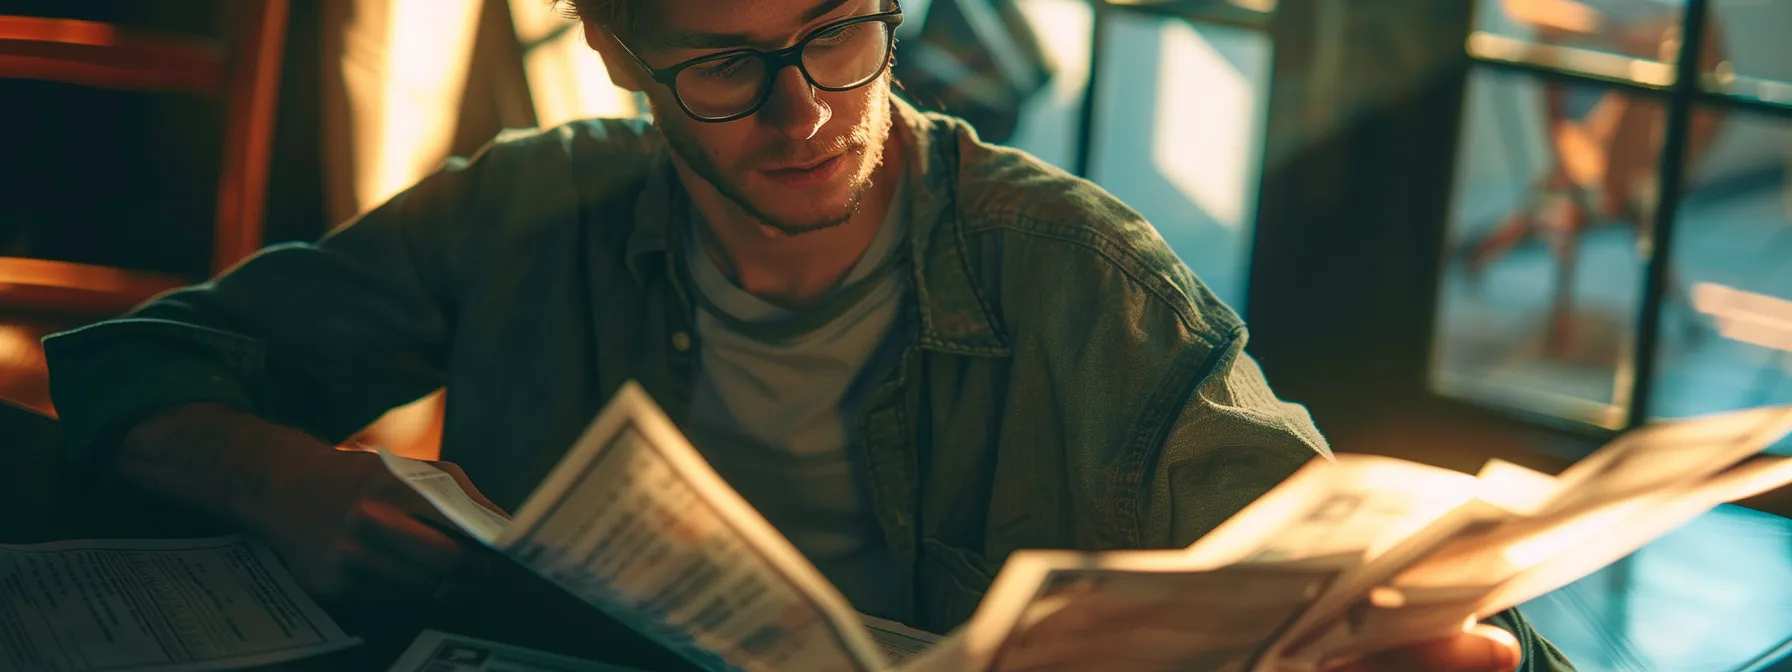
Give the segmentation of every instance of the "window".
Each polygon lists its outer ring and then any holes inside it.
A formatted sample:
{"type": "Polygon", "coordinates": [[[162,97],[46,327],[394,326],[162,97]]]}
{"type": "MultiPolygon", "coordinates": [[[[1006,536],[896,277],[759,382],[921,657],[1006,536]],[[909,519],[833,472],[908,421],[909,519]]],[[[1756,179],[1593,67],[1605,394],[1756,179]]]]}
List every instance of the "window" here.
{"type": "Polygon", "coordinates": [[[1272,52],[1267,35],[1254,30],[1222,25],[1206,25],[1186,19],[1117,12],[1104,26],[1095,124],[1088,176],[1151,221],[1171,247],[1224,302],[1242,312],[1245,301],[1263,141],[1263,120],[1272,52]]]}
{"type": "MultiPolygon", "coordinates": [[[[1481,0],[1466,47],[1473,63],[1464,98],[1428,382],[1437,393],[1488,406],[1525,411],[1608,433],[1655,420],[1792,401],[1792,103],[1792,44],[1785,39],[1792,3],[1762,0],[1481,0]]],[[[1604,570],[1524,607],[1534,624],[1584,669],[1740,669],[1785,655],[1788,591],[1782,580],[1792,562],[1782,517],[1725,505],[1604,570]]]]}
{"type": "Polygon", "coordinates": [[[1755,0],[1604,0],[1600,2],[1489,0],[1480,4],[1467,47],[1477,65],[1470,78],[1458,148],[1448,256],[1441,279],[1431,384],[1440,393],[1617,431],[1648,420],[1792,401],[1792,265],[1792,217],[1786,167],[1792,152],[1792,97],[1775,99],[1792,49],[1774,29],[1758,28],[1792,6],[1755,0]],[[1700,40],[1682,39],[1689,30],[1700,30],[1700,40]]]}
{"type": "Polygon", "coordinates": [[[522,54],[525,75],[538,126],[551,128],[574,120],[597,117],[633,117],[646,115],[646,105],[638,100],[635,94],[613,84],[600,55],[586,44],[580,23],[568,20],[555,8],[543,0],[510,0],[510,11],[522,54]]]}
{"type": "Polygon", "coordinates": [[[1017,130],[1008,143],[1096,182],[1151,222],[1183,261],[1227,304],[1243,312],[1264,142],[1264,121],[1273,50],[1265,28],[1275,5],[1267,0],[1236,0],[1183,11],[1155,6],[1079,0],[1019,0],[1018,5],[1054,61],[1054,80],[1024,104],[1017,130]]]}

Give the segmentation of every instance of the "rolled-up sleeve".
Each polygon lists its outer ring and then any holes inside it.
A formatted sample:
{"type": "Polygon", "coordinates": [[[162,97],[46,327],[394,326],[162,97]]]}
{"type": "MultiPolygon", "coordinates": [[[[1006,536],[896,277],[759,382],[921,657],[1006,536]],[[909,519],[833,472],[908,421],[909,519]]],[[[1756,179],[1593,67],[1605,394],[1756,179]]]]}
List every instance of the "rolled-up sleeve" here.
{"type": "Polygon", "coordinates": [[[1242,327],[1211,350],[1203,374],[1174,420],[1147,487],[1150,496],[1143,527],[1148,546],[1174,549],[1188,546],[1318,456],[1331,457],[1330,449],[1303,406],[1281,401],[1271,392],[1256,362],[1244,352],[1245,334],[1242,327]]]}
{"type": "Polygon", "coordinates": [[[341,441],[389,410],[441,387],[455,300],[457,248],[468,233],[494,153],[488,148],[476,161],[452,161],[416,185],[314,243],[270,246],[209,282],[173,291],[148,301],[125,316],[45,338],[52,397],[60,417],[67,457],[78,464],[97,460],[130,427],[159,410],[192,402],[223,403],[303,430],[329,442],[341,441]]]}

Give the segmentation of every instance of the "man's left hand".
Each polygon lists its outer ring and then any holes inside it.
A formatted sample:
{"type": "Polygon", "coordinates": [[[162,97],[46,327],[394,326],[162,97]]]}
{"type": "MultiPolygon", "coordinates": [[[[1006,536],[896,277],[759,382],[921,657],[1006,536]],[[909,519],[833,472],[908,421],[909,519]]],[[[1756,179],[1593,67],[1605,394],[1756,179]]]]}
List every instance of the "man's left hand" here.
{"type": "Polygon", "coordinates": [[[1492,625],[1479,624],[1456,636],[1414,644],[1378,653],[1336,666],[1326,668],[1326,672],[1377,672],[1390,671],[1435,672],[1513,672],[1521,662],[1521,649],[1515,637],[1505,630],[1492,625]]]}

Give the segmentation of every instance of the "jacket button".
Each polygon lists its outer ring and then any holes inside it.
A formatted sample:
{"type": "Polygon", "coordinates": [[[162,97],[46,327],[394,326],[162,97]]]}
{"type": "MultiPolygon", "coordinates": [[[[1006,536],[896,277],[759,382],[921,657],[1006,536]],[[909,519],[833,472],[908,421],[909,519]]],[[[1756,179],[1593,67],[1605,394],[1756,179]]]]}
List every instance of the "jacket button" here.
{"type": "Polygon", "coordinates": [[[674,349],[680,352],[687,352],[692,346],[692,339],[689,333],[682,331],[677,331],[671,335],[671,343],[674,349]]]}

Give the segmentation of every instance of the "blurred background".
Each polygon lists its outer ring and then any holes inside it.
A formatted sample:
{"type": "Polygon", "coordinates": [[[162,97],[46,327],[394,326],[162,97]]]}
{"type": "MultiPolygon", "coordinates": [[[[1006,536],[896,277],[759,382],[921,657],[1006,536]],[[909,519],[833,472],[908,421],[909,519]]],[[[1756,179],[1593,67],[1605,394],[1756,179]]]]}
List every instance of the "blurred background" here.
{"type": "MultiPolygon", "coordinates": [[[[1253,326],[1251,349],[1282,396],[1308,405],[1338,451],[1388,454],[1472,472],[1494,456],[1553,473],[1627,428],[1657,420],[1792,400],[1792,0],[909,0],[895,72],[915,103],[970,118],[987,139],[1012,145],[1101,185],[1149,218],[1184,261],[1253,326]]],[[[118,313],[160,290],[202,280],[268,243],[312,239],[411,184],[451,155],[473,152],[502,128],[549,127],[589,116],[645,116],[641,100],[613,86],[577,28],[542,0],[0,0],[0,399],[50,412],[38,337],[118,313]]],[[[1785,670],[1792,619],[1792,493],[1779,492],[1717,510],[1608,569],[1524,607],[1537,626],[1585,670],[1785,670]]],[[[382,419],[369,439],[430,455],[441,392],[382,419]]]]}

